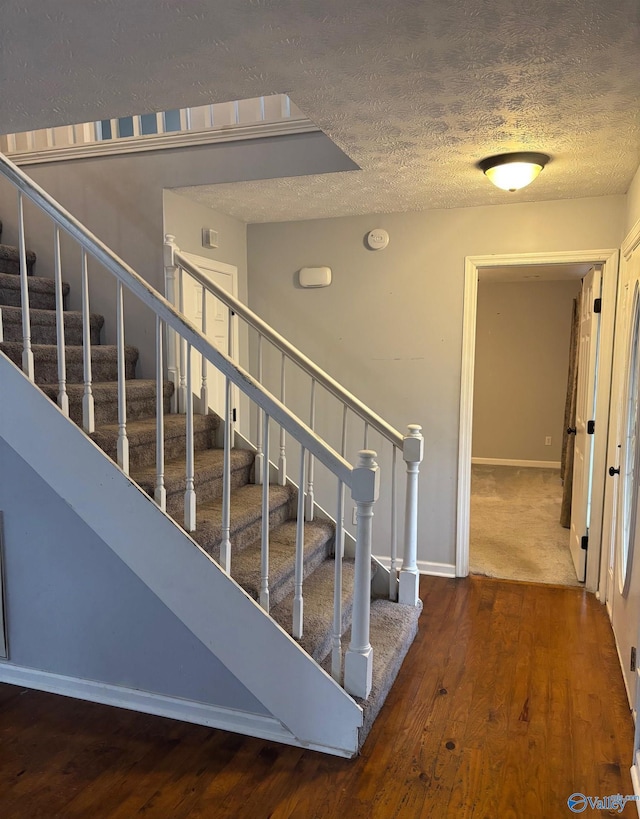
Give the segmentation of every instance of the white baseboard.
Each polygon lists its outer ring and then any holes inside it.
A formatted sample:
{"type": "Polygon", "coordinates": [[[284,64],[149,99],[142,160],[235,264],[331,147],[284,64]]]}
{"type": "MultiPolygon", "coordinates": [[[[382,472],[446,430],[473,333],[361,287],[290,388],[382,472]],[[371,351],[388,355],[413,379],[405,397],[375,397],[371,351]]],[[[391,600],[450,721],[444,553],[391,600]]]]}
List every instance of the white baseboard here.
{"type": "Polygon", "coordinates": [[[472,457],[471,461],[473,465],[479,465],[512,466],[520,467],[539,468],[560,469],[561,465],[559,461],[526,460],[508,459],[481,458],[472,457]]]}
{"type": "MultiPolygon", "coordinates": [[[[455,568],[455,564],[450,564],[433,562],[418,560],[417,565],[419,573],[426,575],[452,578],[456,577],[455,568]]],[[[389,569],[391,561],[389,557],[385,556],[374,556],[385,568],[389,569]]],[[[402,560],[398,559],[398,565],[399,569],[402,565],[402,560]]]]}
{"type": "MultiPolygon", "coordinates": [[[[11,663],[0,661],[0,682],[135,711],[170,718],[263,739],[300,747],[314,747],[306,743],[301,743],[274,717],[255,714],[110,684],[62,675],[15,665],[11,663]]],[[[318,746],[313,749],[339,756],[349,755],[332,747],[318,746]]]]}

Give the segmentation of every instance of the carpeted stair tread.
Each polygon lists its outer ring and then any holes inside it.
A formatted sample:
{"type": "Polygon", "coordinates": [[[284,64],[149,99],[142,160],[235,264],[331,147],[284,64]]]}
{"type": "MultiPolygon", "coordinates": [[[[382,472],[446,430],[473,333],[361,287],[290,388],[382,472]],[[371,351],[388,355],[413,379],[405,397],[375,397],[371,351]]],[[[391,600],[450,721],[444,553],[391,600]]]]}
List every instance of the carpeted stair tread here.
{"type": "MultiPolygon", "coordinates": [[[[126,381],[126,402],[128,422],[156,415],[156,379],[132,379],[126,381]]],[[[118,416],[118,393],[117,382],[92,382],[92,390],[94,398],[94,413],[96,426],[116,423],[118,416]]],[[[67,392],[69,399],[71,420],[82,427],[82,399],[85,385],[79,383],[73,384],[67,383],[67,392]]],[[[171,398],[175,389],[171,382],[166,381],[163,386],[165,414],[169,412],[171,398]]],[[[39,387],[55,402],[57,398],[58,384],[44,384],[39,387]]]]}
{"type": "MultiPolygon", "coordinates": [[[[276,606],[293,590],[295,565],[296,521],[290,520],[269,532],[269,578],[270,606],[276,606]]],[[[335,526],[332,522],[318,519],[304,524],[304,578],[308,576],[323,562],[330,556],[334,544],[335,526]]],[[[232,576],[254,599],[259,600],[261,572],[261,540],[256,540],[233,556],[232,564],[232,576]]]]}
{"type": "MultiPolygon", "coordinates": [[[[37,309],[30,309],[31,342],[35,344],[55,345],[57,341],[56,310],[37,309]]],[[[21,342],[23,337],[22,330],[22,312],[19,306],[0,306],[5,342],[21,342]]],[[[82,313],[78,311],[64,311],[65,345],[74,346],[82,345],[83,341],[82,335],[83,327],[82,313]]],[[[104,317],[98,314],[91,314],[90,318],[91,334],[91,344],[97,346],[100,342],[100,333],[104,323],[104,317]]]]}
{"type": "MultiPolygon", "coordinates": [[[[127,436],[129,440],[130,460],[131,471],[145,467],[152,467],[155,471],[156,455],[156,420],[155,416],[127,422],[127,436]]],[[[185,448],[186,416],[182,414],[164,414],[164,447],[165,461],[184,457],[185,448]]],[[[214,413],[206,416],[197,414],[193,416],[194,430],[194,444],[196,451],[212,448],[215,444],[215,436],[220,420],[214,413]]],[[[119,427],[116,422],[99,426],[91,436],[95,442],[112,460],[116,460],[119,427]]]]}
{"type": "MultiPolygon", "coordinates": [[[[30,276],[28,283],[30,308],[55,310],[55,281],[51,279],[34,276],[30,276]]],[[[0,305],[21,306],[20,276],[0,272],[0,305]]],[[[63,282],[63,297],[68,294],[70,287],[68,283],[63,282]]]]}
{"type": "MultiPolygon", "coordinates": [[[[364,722],[359,735],[359,745],[362,746],[395,681],[405,657],[416,635],[418,628],[418,622],[422,609],[421,600],[416,607],[403,605],[386,599],[375,599],[371,601],[370,640],[373,650],[373,665],[372,688],[368,699],[354,698],[363,709],[364,722]]],[[[343,658],[350,642],[351,632],[350,627],[342,639],[343,658]]],[[[321,665],[330,674],[331,658],[330,653],[321,665]]]]}
{"type": "MultiPolygon", "coordinates": [[[[20,271],[20,255],[18,247],[5,244],[0,244],[0,272],[10,275],[19,275],[20,271]]],[[[27,274],[31,276],[36,260],[36,255],[33,251],[26,249],[27,274]]]]}
{"type": "MultiPolygon", "coordinates": [[[[231,494],[231,510],[230,537],[232,545],[231,574],[234,575],[234,560],[239,551],[254,542],[260,537],[262,509],[262,485],[247,484],[234,490],[231,494]]],[[[219,548],[222,532],[222,499],[218,499],[197,505],[197,529],[192,535],[202,548],[210,554],[215,560],[219,560],[219,548]]],[[[282,524],[291,517],[292,506],[297,494],[295,488],[289,485],[283,486],[271,484],[269,493],[270,529],[282,524]]]]}
{"type": "MultiPolygon", "coordinates": [[[[222,485],[224,453],[222,449],[209,449],[194,452],[195,489],[200,505],[219,498],[222,493],[222,485]]],[[[178,516],[181,521],[184,508],[184,494],[186,490],[186,465],[184,456],[165,462],[164,480],[167,498],[167,513],[174,518],[178,516]]],[[[254,452],[233,448],[230,453],[231,469],[231,487],[235,488],[247,483],[255,458],[254,452]]],[[[131,476],[147,494],[153,495],[156,478],[155,458],[153,464],[131,471],[131,476]]]]}
{"type": "MultiPolygon", "coordinates": [[[[38,385],[56,383],[58,379],[57,366],[57,347],[53,345],[45,345],[33,344],[32,349],[34,357],[35,380],[38,385]]],[[[117,347],[112,345],[96,345],[91,348],[92,376],[97,381],[117,381],[117,347]]],[[[79,383],[83,381],[83,347],[67,346],[65,350],[66,358],[67,383],[79,383]]],[[[130,379],[135,378],[135,369],[138,358],[138,348],[125,345],[125,378],[130,379]]],[[[0,346],[0,350],[20,367],[21,363],[23,344],[18,342],[2,342],[0,346]]]]}
{"type": "MultiPolygon", "coordinates": [[[[307,579],[303,585],[303,637],[297,641],[300,645],[316,662],[321,663],[330,651],[332,638],[335,563],[332,559],[323,562],[307,579]]],[[[351,620],[353,601],[354,563],[346,557],[343,561],[342,609],[342,632],[346,629],[351,620]]],[[[270,614],[289,635],[292,630],[293,602],[294,595],[292,592],[279,604],[271,608],[270,614]]]]}

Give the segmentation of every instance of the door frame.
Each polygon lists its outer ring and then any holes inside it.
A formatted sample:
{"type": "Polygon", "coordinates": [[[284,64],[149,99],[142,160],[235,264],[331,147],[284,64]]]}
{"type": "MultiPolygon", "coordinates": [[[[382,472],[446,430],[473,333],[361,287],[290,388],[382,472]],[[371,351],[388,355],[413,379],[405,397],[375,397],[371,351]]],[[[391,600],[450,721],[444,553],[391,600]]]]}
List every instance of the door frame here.
{"type": "MultiPolygon", "coordinates": [[[[465,269],[459,438],[456,539],[456,576],[465,578],[469,573],[469,548],[472,438],[478,277],[479,271],[484,268],[572,263],[602,265],[602,307],[600,334],[599,374],[596,401],[596,415],[599,420],[598,434],[594,442],[593,474],[604,476],[606,464],[614,330],[618,275],[619,250],[615,249],[594,249],[594,250],[523,254],[509,254],[465,257],[465,269]]],[[[590,531],[591,547],[588,552],[585,588],[596,593],[601,583],[600,547],[602,538],[605,479],[595,481],[591,509],[592,525],[590,531]]]]}

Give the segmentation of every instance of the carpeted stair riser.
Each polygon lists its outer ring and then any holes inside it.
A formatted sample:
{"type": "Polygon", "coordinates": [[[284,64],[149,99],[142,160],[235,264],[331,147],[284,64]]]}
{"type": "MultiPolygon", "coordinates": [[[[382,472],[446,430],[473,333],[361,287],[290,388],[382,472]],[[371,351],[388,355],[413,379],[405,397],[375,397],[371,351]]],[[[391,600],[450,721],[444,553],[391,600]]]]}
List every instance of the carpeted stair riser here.
{"type": "MultiPolygon", "coordinates": [[[[303,586],[303,614],[304,618],[303,637],[298,641],[301,647],[320,664],[331,650],[332,633],[335,565],[333,560],[326,560],[309,576],[303,586]]],[[[351,621],[353,603],[354,561],[344,558],[343,563],[342,606],[342,632],[346,629],[351,621]]],[[[286,630],[291,631],[293,611],[293,591],[282,602],[270,609],[271,616],[286,630]]]]}
{"type": "MultiPolygon", "coordinates": [[[[156,410],[156,380],[140,380],[126,381],[126,403],[128,423],[154,415],[156,410]]],[[[92,388],[94,399],[94,414],[96,427],[103,425],[117,423],[118,417],[117,382],[102,383],[93,381],[92,388]]],[[[82,408],[83,384],[66,384],[70,407],[70,417],[78,426],[82,426],[82,408]]],[[[164,412],[169,413],[174,388],[172,383],[167,381],[163,384],[164,412]]],[[[58,384],[41,385],[41,389],[55,402],[57,402],[58,384]]]]}
{"type": "MultiPolygon", "coordinates": [[[[231,515],[230,538],[232,546],[232,568],[231,573],[233,577],[233,554],[261,538],[261,486],[253,485],[245,485],[231,494],[231,515]]],[[[203,549],[209,553],[215,560],[220,561],[219,548],[222,532],[222,503],[218,500],[197,506],[197,528],[193,536],[203,549]]],[[[269,498],[269,526],[270,530],[283,524],[293,517],[297,493],[294,488],[270,485],[269,498]]]]}
{"type": "MultiPolygon", "coordinates": [[[[372,689],[369,697],[365,700],[355,697],[356,702],[363,708],[363,725],[359,733],[359,745],[362,746],[393,685],[408,651],[417,634],[419,617],[423,607],[420,601],[416,607],[403,605],[384,599],[373,599],[371,605],[370,628],[370,640],[373,650],[373,664],[372,689]]],[[[343,667],[344,669],[344,654],[348,648],[351,637],[350,627],[342,636],[343,667]]],[[[321,663],[328,674],[331,668],[331,654],[329,653],[321,663]]]]}
{"type": "MultiPolygon", "coordinates": [[[[35,309],[55,310],[55,284],[53,280],[34,276],[30,278],[28,284],[30,309],[35,309]]],[[[0,305],[21,307],[20,277],[13,275],[0,273],[0,305]]],[[[63,295],[65,299],[70,289],[68,283],[63,283],[63,295]]]]}
{"type": "MultiPolygon", "coordinates": [[[[205,451],[196,452],[194,460],[195,474],[194,486],[198,504],[203,505],[222,497],[223,471],[223,449],[210,449],[205,451]]],[[[166,512],[181,524],[184,516],[184,496],[186,489],[186,466],[184,458],[165,462],[166,512]]],[[[254,457],[253,453],[246,451],[233,449],[231,453],[231,490],[236,489],[248,483],[252,472],[254,457]]],[[[155,461],[154,467],[148,467],[142,472],[131,471],[131,476],[148,495],[153,496],[156,478],[155,461]]]]}
{"type": "MultiPolygon", "coordinates": [[[[57,342],[56,311],[31,309],[30,316],[31,340],[32,344],[55,345],[57,342]]],[[[0,305],[4,338],[4,342],[23,342],[21,308],[0,305]]],[[[65,311],[64,317],[65,345],[74,346],[81,346],[83,342],[83,332],[82,313],[73,311],[65,311]]],[[[104,317],[93,313],[90,318],[90,337],[92,346],[100,344],[100,335],[104,322],[104,317]]]]}
{"type": "MultiPolygon", "coordinates": [[[[284,598],[293,592],[295,580],[295,563],[296,521],[289,520],[269,532],[269,586],[271,607],[277,606],[284,598]]],[[[320,565],[331,556],[334,546],[335,527],[331,522],[320,520],[305,523],[304,532],[304,552],[303,577],[307,578],[320,565]]],[[[245,548],[235,553],[232,560],[232,576],[254,599],[259,600],[261,573],[261,540],[256,540],[245,548]]]]}
{"type": "MultiPolygon", "coordinates": [[[[130,472],[147,467],[156,467],[156,423],[154,417],[127,423],[127,435],[129,442],[130,472]]],[[[166,462],[185,457],[185,432],[186,424],[184,415],[166,415],[164,419],[164,456],[166,462]]],[[[194,415],[194,448],[196,452],[212,448],[215,443],[216,431],[219,425],[219,418],[214,415],[194,415]]],[[[116,461],[118,432],[118,427],[115,423],[98,427],[91,437],[95,442],[112,460],[116,461]]]]}
{"type": "MultiPolygon", "coordinates": [[[[92,379],[97,382],[108,381],[117,381],[117,347],[109,345],[91,347],[92,379]]],[[[52,345],[33,345],[35,382],[39,384],[51,384],[58,382],[57,363],[57,348],[52,345]]],[[[65,348],[66,358],[66,375],[68,383],[81,383],[83,379],[83,348],[70,346],[65,348]]],[[[135,369],[138,357],[138,349],[125,345],[125,379],[135,379],[135,369]]],[[[21,366],[22,352],[22,344],[15,342],[0,343],[0,350],[19,366],[21,366]]]]}
{"type": "MultiPolygon", "coordinates": [[[[14,246],[8,245],[0,244],[0,273],[11,275],[20,275],[20,257],[18,248],[14,246]]],[[[33,268],[36,261],[36,254],[32,251],[26,250],[27,275],[31,276],[33,273],[33,268]]]]}

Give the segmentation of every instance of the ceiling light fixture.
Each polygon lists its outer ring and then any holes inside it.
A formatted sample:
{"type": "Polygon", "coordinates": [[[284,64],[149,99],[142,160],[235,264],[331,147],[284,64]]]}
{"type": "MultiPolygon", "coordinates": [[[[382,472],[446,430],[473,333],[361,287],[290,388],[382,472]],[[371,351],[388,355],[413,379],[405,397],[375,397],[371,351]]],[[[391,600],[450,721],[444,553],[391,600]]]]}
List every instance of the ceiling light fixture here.
{"type": "Polygon", "coordinates": [[[486,158],[479,162],[478,166],[485,174],[493,184],[502,189],[513,192],[522,188],[533,182],[541,171],[550,160],[548,155],[535,152],[513,152],[515,153],[502,154],[486,158]]]}

